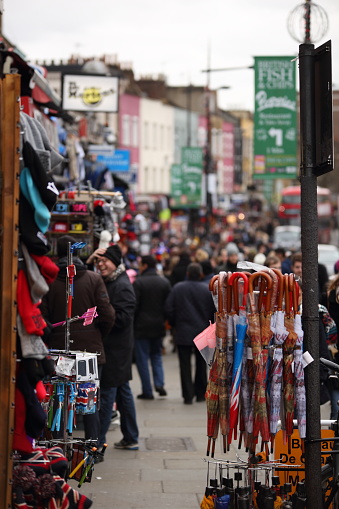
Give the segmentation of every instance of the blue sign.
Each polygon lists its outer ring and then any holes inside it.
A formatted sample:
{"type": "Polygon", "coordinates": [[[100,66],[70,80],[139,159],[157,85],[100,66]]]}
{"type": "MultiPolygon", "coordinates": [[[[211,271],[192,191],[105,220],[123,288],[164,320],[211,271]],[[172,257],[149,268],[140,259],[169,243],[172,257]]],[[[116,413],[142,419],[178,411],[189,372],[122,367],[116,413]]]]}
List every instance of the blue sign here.
{"type": "Polygon", "coordinates": [[[97,160],[103,163],[110,171],[115,172],[128,172],[130,168],[130,151],[126,150],[116,149],[112,155],[106,155],[100,154],[97,156],[97,160]]]}

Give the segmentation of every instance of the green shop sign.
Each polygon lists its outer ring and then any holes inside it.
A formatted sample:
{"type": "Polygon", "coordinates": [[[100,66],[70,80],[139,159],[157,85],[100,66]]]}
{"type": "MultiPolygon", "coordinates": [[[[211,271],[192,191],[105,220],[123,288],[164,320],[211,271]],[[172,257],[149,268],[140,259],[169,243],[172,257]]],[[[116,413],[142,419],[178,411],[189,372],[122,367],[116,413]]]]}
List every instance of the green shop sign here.
{"type": "Polygon", "coordinates": [[[297,173],[297,125],[296,102],[296,65],[293,57],[255,57],[255,102],[254,125],[254,159],[253,178],[261,179],[295,178],[297,173]]]}
{"type": "Polygon", "coordinates": [[[174,164],[171,168],[171,199],[170,203],[172,208],[195,208],[201,206],[202,200],[202,182],[203,160],[203,153],[201,148],[195,147],[182,147],[181,164],[174,164]]]}

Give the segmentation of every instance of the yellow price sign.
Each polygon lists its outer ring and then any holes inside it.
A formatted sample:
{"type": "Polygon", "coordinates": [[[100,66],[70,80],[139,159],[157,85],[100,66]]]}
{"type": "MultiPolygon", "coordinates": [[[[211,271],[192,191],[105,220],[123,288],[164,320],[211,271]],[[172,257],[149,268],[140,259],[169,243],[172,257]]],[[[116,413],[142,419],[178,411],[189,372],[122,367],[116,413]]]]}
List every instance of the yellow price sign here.
{"type": "MultiPolygon", "coordinates": [[[[281,484],[288,483],[292,484],[292,494],[295,490],[298,482],[304,482],[305,478],[305,460],[301,445],[302,443],[300,438],[298,429],[294,429],[291,439],[291,450],[289,453],[287,442],[284,442],[282,429],[276,435],[274,443],[274,459],[279,461],[284,470],[277,470],[277,475],[279,475],[280,481],[281,484]]],[[[323,454],[321,456],[322,465],[326,464],[326,459],[330,454],[333,447],[333,442],[321,442],[321,450],[323,454]]],[[[334,430],[321,429],[321,438],[334,438],[334,430]]]]}

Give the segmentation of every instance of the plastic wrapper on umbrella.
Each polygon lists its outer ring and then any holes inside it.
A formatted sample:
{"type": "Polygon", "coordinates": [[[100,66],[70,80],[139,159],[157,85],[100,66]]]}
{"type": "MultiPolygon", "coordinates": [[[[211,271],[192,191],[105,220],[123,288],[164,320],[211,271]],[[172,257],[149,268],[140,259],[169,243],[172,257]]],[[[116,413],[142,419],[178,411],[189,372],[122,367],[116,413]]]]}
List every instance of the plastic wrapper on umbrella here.
{"type": "MultiPolygon", "coordinates": [[[[268,353],[267,348],[263,348],[262,343],[262,333],[260,325],[260,319],[255,300],[254,287],[255,281],[260,277],[260,289],[258,303],[258,309],[260,309],[260,305],[263,300],[264,291],[270,290],[272,286],[272,280],[268,274],[264,272],[258,272],[249,276],[249,289],[250,311],[248,318],[248,326],[251,343],[254,367],[254,382],[253,411],[253,430],[252,449],[254,449],[260,432],[263,440],[266,444],[269,440],[269,430],[267,409],[266,396],[266,366],[268,353]]],[[[263,338],[263,345],[267,341],[263,338]]]]}
{"type": "Polygon", "coordinates": [[[270,369],[270,378],[271,380],[269,398],[269,417],[271,441],[271,449],[273,448],[274,440],[277,430],[278,422],[281,418],[280,413],[282,397],[283,356],[283,344],[288,334],[288,332],[284,325],[284,312],[282,306],[284,291],[284,278],[281,272],[279,272],[279,277],[277,307],[275,324],[274,339],[273,358],[270,369]]]}
{"type": "Polygon", "coordinates": [[[301,319],[301,315],[297,312],[298,308],[298,291],[299,287],[294,280],[293,297],[294,319],[294,330],[297,335],[294,352],[294,378],[295,390],[296,410],[299,435],[301,439],[305,439],[306,435],[306,394],[304,376],[304,367],[302,359],[303,347],[303,337],[304,333],[302,329],[301,319]]]}
{"type": "Polygon", "coordinates": [[[284,323],[288,333],[288,335],[283,344],[283,375],[284,395],[285,425],[285,432],[289,440],[289,451],[290,449],[290,438],[293,432],[293,423],[295,399],[294,390],[294,376],[292,368],[292,365],[294,357],[294,350],[298,336],[294,330],[294,314],[292,310],[292,300],[290,297],[290,292],[293,292],[294,282],[294,274],[284,274],[285,284],[285,316],[284,323]]]}
{"type": "Polygon", "coordinates": [[[213,361],[216,345],[216,323],[210,323],[210,325],[194,338],[193,342],[198,349],[205,360],[208,366],[211,367],[213,361]]]}
{"type": "Polygon", "coordinates": [[[232,385],[230,395],[230,419],[229,426],[230,430],[229,437],[229,443],[231,442],[233,433],[236,440],[236,437],[239,409],[243,354],[244,350],[246,333],[248,324],[247,322],[246,305],[248,290],[248,279],[245,273],[235,272],[230,277],[228,283],[233,288],[234,304],[237,314],[234,315],[235,321],[235,329],[234,356],[232,376],[232,385]],[[243,288],[242,305],[239,307],[239,279],[242,279],[244,283],[243,288]]]}
{"type": "Polygon", "coordinates": [[[209,282],[209,290],[211,291],[213,300],[215,307],[216,310],[218,310],[218,284],[219,276],[218,274],[213,276],[212,277],[209,282]]]}

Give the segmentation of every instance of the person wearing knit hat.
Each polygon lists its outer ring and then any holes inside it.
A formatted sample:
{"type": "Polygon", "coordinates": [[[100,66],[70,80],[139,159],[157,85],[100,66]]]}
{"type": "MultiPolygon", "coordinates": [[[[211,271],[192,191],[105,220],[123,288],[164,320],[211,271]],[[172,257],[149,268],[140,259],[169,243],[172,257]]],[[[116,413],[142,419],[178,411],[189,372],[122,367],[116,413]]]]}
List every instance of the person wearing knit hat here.
{"type": "Polygon", "coordinates": [[[122,260],[122,253],[119,246],[116,243],[115,245],[109,246],[105,251],[103,255],[106,259],[107,258],[113,262],[117,268],[120,264],[122,260]]]}
{"type": "MultiPolygon", "coordinates": [[[[87,265],[95,264],[99,264],[106,259],[110,260],[114,264],[115,270],[123,263],[122,257],[122,253],[120,248],[117,244],[113,244],[107,248],[98,248],[90,255],[86,261],[87,265]]],[[[101,276],[105,278],[106,275],[104,266],[103,265],[99,267],[101,276]]]]}
{"type": "Polygon", "coordinates": [[[112,408],[115,401],[120,414],[120,426],[123,438],[114,444],[115,449],[135,450],[139,449],[138,441],[139,433],[137,422],[135,405],[133,395],[129,383],[132,378],[132,364],[134,348],[134,336],[133,323],[136,304],[136,297],[133,287],[127,274],[125,266],[122,262],[122,254],[118,245],[114,244],[106,249],[100,248],[96,249],[91,256],[87,259],[86,264],[95,263],[105,283],[111,303],[116,313],[116,322],[104,342],[106,361],[100,379],[100,433],[98,443],[98,448],[107,443],[106,436],[110,425],[112,414],[112,408]]]}

